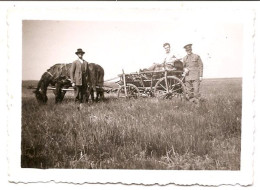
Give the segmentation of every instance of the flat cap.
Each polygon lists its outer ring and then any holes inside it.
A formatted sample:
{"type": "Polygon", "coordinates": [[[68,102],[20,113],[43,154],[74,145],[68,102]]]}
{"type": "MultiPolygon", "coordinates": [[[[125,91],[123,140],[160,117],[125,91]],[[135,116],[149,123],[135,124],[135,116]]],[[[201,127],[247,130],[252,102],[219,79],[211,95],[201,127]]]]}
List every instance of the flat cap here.
{"type": "Polygon", "coordinates": [[[192,44],[188,44],[184,46],[185,49],[190,48],[191,48],[192,44]]]}

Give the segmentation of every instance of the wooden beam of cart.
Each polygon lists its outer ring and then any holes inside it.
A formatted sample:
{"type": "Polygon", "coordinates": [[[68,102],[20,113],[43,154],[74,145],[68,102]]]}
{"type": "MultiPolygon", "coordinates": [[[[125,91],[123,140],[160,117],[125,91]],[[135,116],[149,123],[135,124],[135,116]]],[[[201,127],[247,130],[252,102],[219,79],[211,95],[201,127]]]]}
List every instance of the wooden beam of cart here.
{"type": "MultiPolygon", "coordinates": [[[[60,90],[67,91],[74,91],[74,89],[72,88],[63,88],[60,90]]],[[[56,90],[56,88],[52,87],[48,87],[47,90],[56,90]]],[[[26,89],[38,89],[35,87],[30,87],[30,86],[26,89]]]]}
{"type": "MultiPolygon", "coordinates": [[[[74,88],[63,88],[60,90],[65,91],[74,91],[74,88]]],[[[56,90],[56,88],[50,87],[46,88],[49,90],[56,90]]]]}
{"type": "Polygon", "coordinates": [[[125,73],[121,74],[117,75],[120,77],[124,75],[123,74],[126,76],[131,75],[147,74],[159,73],[163,73],[167,71],[171,71],[175,73],[183,73],[183,71],[179,71],[175,69],[164,69],[166,70],[152,71],[138,72],[128,73],[130,74],[125,74],[125,73]]]}
{"type": "MultiPolygon", "coordinates": [[[[65,91],[74,91],[74,88],[70,87],[71,88],[63,88],[60,90],[65,91]]],[[[112,87],[104,86],[103,85],[103,89],[106,90],[113,90],[113,88],[112,87]]],[[[54,87],[48,87],[47,90],[56,90],[56,88],[54,87]]],[[[29,86],[28,89],[38,89],[35,87],[29,86]]],[[[95,88],[100,88],[98,86],[95,88]]]]}

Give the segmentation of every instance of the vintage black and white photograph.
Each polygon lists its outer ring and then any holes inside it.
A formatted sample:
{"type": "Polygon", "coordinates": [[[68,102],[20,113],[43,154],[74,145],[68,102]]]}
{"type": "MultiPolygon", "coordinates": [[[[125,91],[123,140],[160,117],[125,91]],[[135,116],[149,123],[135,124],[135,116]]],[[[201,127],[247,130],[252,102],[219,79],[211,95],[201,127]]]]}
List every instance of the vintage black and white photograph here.
{"type": "Polygon", "coordinates": [[[186,170],[240,170],[242,94],[242,70],[243,26],[236,24],[221,24],[199,28],[193,25],[173,27],[168,23],[144,22],[104,22],[50,21],[24,20],[23,25],[23,66],[22,99],[22,142],[21,167],[38,168],[81,168],[104,169],[163,169],[186,170]],[[218,44],[226,44],[224,48],[218,44]]]}
{"type": "MultiPolygon", "coordinates": [[[[226,171],[237,172],[244,171],[242,164],[243,154],[242,123],[252,116],[244,116],[244,104],[252,100],[245,100],[245,87],[250,93],[253,87],[248,85],[247,73],[251,73],[253,66],[250,62],[247,70],[245,66],[245,46],[249,47],[246,32],[250,33],[251,29],[242,18],[248,18],[236,10],[230,18],[228,11],[219,16],[209,10],[163,9],[142,9],[119,9],[105,11],[97,10],[94,15],[102,15],[97,19],[90,12],[74,15],[73,19],[49,16],[38,18],[25,17],[20,20],[21,29],[20,33],[21,41],[21,97],[20,163],[21,169],[74,169],[91,170],[102,169],[124,171],[226,171]]],[[[248,151],[252,150],[248,145],[248,151]]]]}

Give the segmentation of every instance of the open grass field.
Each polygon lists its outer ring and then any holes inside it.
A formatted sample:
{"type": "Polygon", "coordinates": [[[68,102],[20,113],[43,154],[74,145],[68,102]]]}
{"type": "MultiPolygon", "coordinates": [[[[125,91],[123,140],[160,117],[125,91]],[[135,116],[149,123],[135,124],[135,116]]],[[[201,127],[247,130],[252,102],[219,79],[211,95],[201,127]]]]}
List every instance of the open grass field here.
{"type": "Polygon", "coordinates": [[[125,99],[116,99],[114,94],[105,94],[106,98],[104,102],[86,104],[80,112],[73,100],[73,92],[66,93],[63,103],[55,105],[53,92],[49,92],[47,105],[39,106],[31,90],[26,88],[30,85],[36,86],[36,81],[23,81],[22,88],[22,122],[21,167],[28,168],[59,168],[126,169],[163,169],[186,170],[240,170],[241,132],[242,92],[242,79],[205,79],[201,85],[201,94],[205,100],[198,108],[189,102],[185,102],[170,100],[159,100],[155,98],[125,99]]]}

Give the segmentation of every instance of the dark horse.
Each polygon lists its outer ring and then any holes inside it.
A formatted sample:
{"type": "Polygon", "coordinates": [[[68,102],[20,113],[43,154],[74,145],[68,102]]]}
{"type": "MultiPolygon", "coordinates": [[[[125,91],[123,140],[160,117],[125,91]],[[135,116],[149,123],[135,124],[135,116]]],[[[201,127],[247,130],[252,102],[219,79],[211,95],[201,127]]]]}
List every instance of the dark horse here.
{"type": "MultiPolygon", "coordinates": [[[[43,73],[35,91],[34,91],[36,98],[39,103],[47,103],[48,99],[47,94],[47,89],[49,85],[55,86],[54,95],[55,93],[55,103],[63,102],[62,101],[67,91],[63,91],[62,88],[68,88],[72,86],[70,78],[70,71],[72,64],[70,63],[68,64],[56,64],[51,67],[45,72],[43,73]]],[[[92,63],[88,63],[87,76],[87,86],[88,84],[87,93],[92,95],[91,96],[93,101],[94,99],[94,92],[97,92],[96,99],[97,100],[99,95],[102,99],[103,97],[103,85],[104,71],[102,67],[100,65],[92,63]]]]}
{"type": "MultiPolygon", "coordinates": [[[[104,92],[103,88],[104,80],[104,70],[100,65],[92,63],[91,63],[89,64],[88,65],[89,73],[89,77],[87,81],[88,81],[89,87],[89,92],[91,96],[92,101],[98,101],[99,96],[102,100],[104,97],[104,92]],[[96,100],[94,97],[94,92],[96,92],[96,100]]],[[[89,95],[88,96],[89,98],[89,95]]]]}

